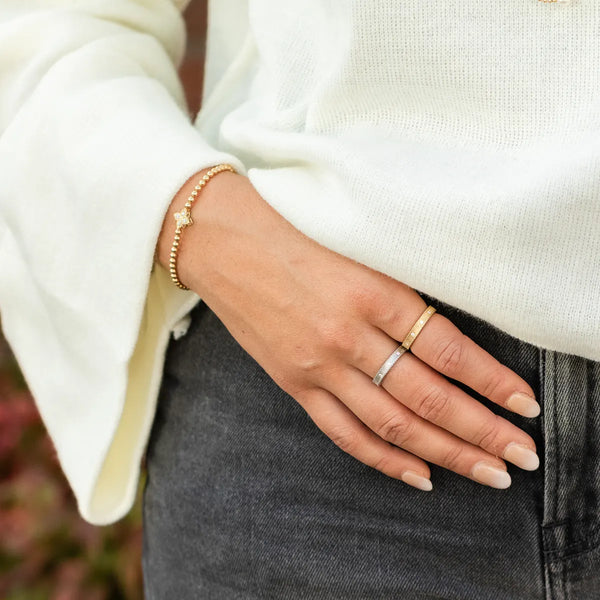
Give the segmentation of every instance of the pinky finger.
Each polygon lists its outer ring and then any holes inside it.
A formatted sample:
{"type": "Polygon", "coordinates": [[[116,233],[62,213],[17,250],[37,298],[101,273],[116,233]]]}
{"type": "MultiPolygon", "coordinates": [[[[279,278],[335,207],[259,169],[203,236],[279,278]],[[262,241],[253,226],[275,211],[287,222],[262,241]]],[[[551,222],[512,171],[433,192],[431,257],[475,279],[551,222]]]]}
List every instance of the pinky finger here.
{"type": "Polygon", "coordinates": [[[399,479],[412,486],[425,491],[429,491],[433,488],[430,478],[430,471],[426,462],[412,454],[384,440],[361,422],[336,396],[321,388],[314,388],[304,392],[299,401],[316,425],[341,449],[363,463],[391,477],[399,479]]]}

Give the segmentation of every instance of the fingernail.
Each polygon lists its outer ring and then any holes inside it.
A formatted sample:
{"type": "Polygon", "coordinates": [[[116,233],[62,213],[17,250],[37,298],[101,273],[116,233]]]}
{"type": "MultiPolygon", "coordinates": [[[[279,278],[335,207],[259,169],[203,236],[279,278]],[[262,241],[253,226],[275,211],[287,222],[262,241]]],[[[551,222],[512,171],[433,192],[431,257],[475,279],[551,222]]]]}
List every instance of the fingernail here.
{"type": "Polygon", "coordinates": [[[540,463],[538,455],[535,452],[523,445],[515,442],[511,442],[506,447],[503,454],[503,457],[518,466],[526,470],[534,470],[538,468],[540,463]]]}
{"type": "Polygon", "coordinates": [[[531,397],[521,392],[514,392],[509,398],[506,403],[508,408],[526,417],[535,417],[539,415],[541,411],[540,405],[531,397]]]}
{"type": "Polygon", "coordinates": [[[502,489],[508,488],[511,484],[511,478],[507,471],[501,470],[484,461],[480,461],[474,465],[471,474],[477,481],[495,488],[502,489]]]}
{"type": "Polygon", "coordinates": [[[413,471],[407,470],[402,474],[401,479],[406,483],[419,489],[426,491],[431,491],[433,486],[432,487],[432,482],[428,479],[419,475],[413,471]]]}

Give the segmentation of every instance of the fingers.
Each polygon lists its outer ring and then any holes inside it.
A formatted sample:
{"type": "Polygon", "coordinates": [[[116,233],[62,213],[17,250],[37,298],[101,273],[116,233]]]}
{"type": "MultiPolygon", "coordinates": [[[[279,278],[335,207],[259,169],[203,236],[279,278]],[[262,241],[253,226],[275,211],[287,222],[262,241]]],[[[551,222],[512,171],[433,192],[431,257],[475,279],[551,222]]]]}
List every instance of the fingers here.
{"type": "Polygon", "coordinates": [[[301,394],[296,398],[319,428],[340,448],[361,462],[378,470],[391,477],[402,480],[412,486],[427,491],[432,489],[429,467],[423,460],[387,442],[368,429],[355,415],[331,393],[323,389],[314,388],[301,394]]]}
{"type": "MultiPolygon", "coordinates": [[[[375,386],[363,372],[353,368],[345,368],[330,377],[330,390],[342,402],[366,425],[382,439],[407,450],[415,455],[483,484],[499,488],[507,488],[511,482],[505,462],[481,448],[457,437],[445,429],[437,426],[419,416],[389,394],[385,389],[375,386]]],[[[398,362],[408,357],[405,353],[398,362]]],[[[465,414],[465,421],[470,418],[465,414]]]]}
{"type": "MultiPolygon", "coordinates": [[[[382,386],[392,396],[421,418],[447,430],[456,436],[487,451],[491,455],[500,456],[527,470],[533,470],[539,466],[535,442],[529,435],[476,400],[409,352],[405,352],[383,379],[382,386]]],[[[369,376],[373,375],[398,344],[377,329],[369,336],[365,336],[364,343],[373,350],[360,356],[361,364],[354,365],[369,376]]],[[[344,398],[337,389],[328,388],[344,402],[344,398]]],[[[379,405],[373,404],[373,410],[380,410],[379,405]]],[[[370,394],[370,388],[365,388],[364,393],[370,394]]],[[[369,382],[374,389],[378,387],[369,382]]]]}
{"type": "MultiPolygon", "coordinates": [[[[443,315],[436,312],[429,319],[410,347],[411,352],[434,370],[440,373],[465,384],[478,393],[505,408],[527,417],[534,417],[540,414],[540,405],[536,402],[534,392],[528,383],[461,332],[459,328],[443,315]]],[[[376,317],[371,322],[394,340],[402,341],[425,309],[427,305],[417,293],[413,291],[412,300],[408,303],[403,289],[402,300],[398,303],[391,296],[387,299],[390,309],[370,312],[376,317]]]]}

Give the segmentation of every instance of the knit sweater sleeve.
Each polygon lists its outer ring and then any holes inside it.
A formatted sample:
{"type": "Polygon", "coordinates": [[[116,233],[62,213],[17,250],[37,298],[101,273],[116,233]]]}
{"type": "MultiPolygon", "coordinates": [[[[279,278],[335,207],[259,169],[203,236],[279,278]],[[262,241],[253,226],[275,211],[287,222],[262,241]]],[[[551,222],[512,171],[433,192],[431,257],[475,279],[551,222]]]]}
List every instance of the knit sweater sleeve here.
{"type": "Polygon", "coordinates": [[[152,268],[154,249],[165,213],[175,193],[195,171],[226,161],[245,175],[245,167],[238,158],[213,146],[191,122],[177,70],[185,50],[184,0],[3,0],[0,6],[0,302],[3,331],[16,356],[77,501],[81,516],[92,524],[108,524],[126,515],[134,502],[142,456],[151,425],[169,332],[199,299],[194,293],[177,290],[162,267],[152,268]]]}

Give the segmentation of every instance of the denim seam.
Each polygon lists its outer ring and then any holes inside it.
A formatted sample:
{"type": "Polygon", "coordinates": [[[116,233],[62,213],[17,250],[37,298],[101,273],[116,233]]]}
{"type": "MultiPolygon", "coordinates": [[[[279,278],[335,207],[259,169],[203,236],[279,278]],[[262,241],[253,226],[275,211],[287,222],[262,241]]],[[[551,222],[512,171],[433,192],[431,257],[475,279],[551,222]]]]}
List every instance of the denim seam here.
{"type": "MultiPolygon", "coordinates": [[[[544,583],[544,596],[546,600],[552,600],[552,575],[549,562],[545,551],[546,537],[544,533],[543,525],[539,529],[539,541],[540,559],[544,583]]],[[[546,408],[546,396],[544,386],[546,366],[546,350],[540,346],[539,351],[539,360],[540,402],[543,408],[541,415],[541,430],[543,434],[545,430],[546,408]]],[[[544,497],[542,497],[541,523],[543,524],[546,509],[544,497]]],[[[545,490],[546,482],[546,471],[545,466],[542,475],[542,490],[545,490]]],[[[544,434],[544,446],[548,442],[544,434]]],[[[544,447],[544,455],[546,454],[544,447]]]]}
{"type": "Polygon", "coordinates": [[[552,399],[553,407],[553,423],[555,442],[556,453],[555,466],[555,485],[553,513],[553,519],[557,519],[558,509],[558,502],[560,486],[561,468],[561,447],[557,421],[558,421],[557,414],[557,356],[554,352],[553,357],[552,383],[553,395],[552,399]]]}
{"type": "MultiPolygon", "coordinates": [[[[544,554],[549,558],[568,559],[590,552],[595,551],[600,545],[600,524],[596,524],[592,529],[590,535],[587,539],[580,540],[567,545],[559,549],[554,549],[544,550],[544,554]],[[567,550],[578,549],[578,551],[567,555],[563,555],[567,550]]],[[[545,526],[544,529],[552,529],[554,526],[545,526]]]]}
{"type": "Polygon", "coordinates": [[[585,524],[591,521],[593,522],[594,518],[587,515],[583,517],[569,518],[562,519],[559,521],[555,521],[551,523],[541,526],[545,529],[551,529],[571,523],[571,524],[578,523],[583,523],[585,524]]]}

